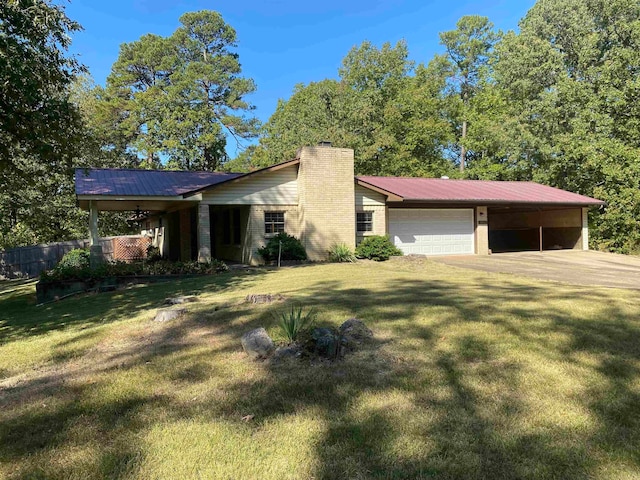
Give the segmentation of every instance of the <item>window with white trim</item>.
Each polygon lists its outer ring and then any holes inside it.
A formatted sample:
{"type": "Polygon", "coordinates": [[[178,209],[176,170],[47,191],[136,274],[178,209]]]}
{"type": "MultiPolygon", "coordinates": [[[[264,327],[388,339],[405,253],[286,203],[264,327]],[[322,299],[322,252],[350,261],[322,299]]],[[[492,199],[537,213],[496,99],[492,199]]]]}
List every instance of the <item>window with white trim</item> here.
{"type": "Polygon", "coordinates": [[[266,235],[281,233],[285,231],[285,227],[284,212],[264,212],[265,230],[266,235]]]}
{"type": "Polygon", "coordinates": [[[366,212],[356,212],[357,230],[358,233],[371,232],[373,231],[373,212],[370,211],[366,212]]]}

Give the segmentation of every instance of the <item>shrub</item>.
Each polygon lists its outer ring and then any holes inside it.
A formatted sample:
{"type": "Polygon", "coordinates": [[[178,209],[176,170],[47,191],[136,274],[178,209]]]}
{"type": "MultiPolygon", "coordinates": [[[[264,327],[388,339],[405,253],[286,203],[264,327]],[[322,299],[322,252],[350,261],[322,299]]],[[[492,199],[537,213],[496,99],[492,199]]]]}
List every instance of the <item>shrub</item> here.
{"type": "Polygon", "coordinates": [[[402,255],[402,251],[392,244],[391,240],[386,236],[368,236],[358,246],[355,253],[358,258],[370,259],[376,261],[383,261],[388,260],[390,256],[402,255]]]}
{"type": "Polygon", "coordinates": [[[92,268],[87,265],[79,267],[57,266],[52,270],[42,272],[39,279],[44,283],[54,283],[60,281],[67,281],[78,280],[83,281],[92,280],[96,281],[110,277],[123,277],[145,275],[203,274],[213,274],[228,271],[227,265],[222,261],[214,259],[209,262],[201,263],[195,261],[181,262],[174,262],[163,260],[148,262],[139,261],[128,263],[119,261],[104,263],[92,268]]]}
{"type": "Polygon", "coordinates": [[[296,307],[292,306],[290,311],[281,312],[277,317],[279,324],[286,336],[289,342],[295,342],[300,333],[310,328],[315,319],[315,312],[312,308],[305,314],[301,306],[296,307]]]}
{"type": "Polygon", "coordinates": [[[162,256],[159,248],[152,245],[149,245],[146,250],[146,260],[149,262],[153,262],[158,261],[162,259],[162,256]]]}
{"type": "Polygon", "coordinates": [[[90,261],[90,255],[88,249],[73,249],[65,254],[60,261],[55,267],[61,269],[68,268],[80,268],[89,267],[90,261]]]}
{"type": "Polygon", "coordinates": [[[339,263],[353,262],[356,260],[356,256],[349,246],[343,243],[335,244],[330,248],[329,253],[329,261],[339,263]]]}
{"type": "Polygon", "coordinates": [[[256,252],[267,262],[277,260],[280,246],[280,242],[282,242],[281,259],[284,260],[307,260],[307,255],[303,245],[297,238],[282,232],[269,239],[265,247],[259,248],[256,252]]]}

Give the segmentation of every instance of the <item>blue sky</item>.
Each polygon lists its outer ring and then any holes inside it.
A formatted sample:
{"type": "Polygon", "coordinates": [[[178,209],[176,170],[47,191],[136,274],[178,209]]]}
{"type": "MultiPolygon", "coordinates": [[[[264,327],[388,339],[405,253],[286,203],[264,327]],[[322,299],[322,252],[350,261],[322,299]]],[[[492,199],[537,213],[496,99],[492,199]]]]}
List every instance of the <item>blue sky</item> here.
{"type": "Polygon", "coordinates": [[[281,0],[229,0],[222,2],[199,0],[71,0],[66,9],[68,16],[82,25],[85,31],[75,34],[71,51],[88,67],[95,81],[103,85],[118,54],[120,44],[136,40],[145,33],[153,33],[168,37],[178,26],[181,13],[206,9],[218,11],[237,32],[239,46],[238,51],[243,68],[243,75],[254,79],[258,90],[247,99],[256,107],[255,114],[265,122],[274,111],[279,98],[288,98],[296,84],[336,77],[341,61],[350,49],[366,40],[378,45],[388,41],[394,43],[402,39],[407,41],[411,60],[427,63],[435,53],[442,53],[437,33],[455,28],[455,23],[461,16],[471,14],[486,15],[500,30],[516,29],[518,22],[534,4],[534,0],[465,0],[449,1],[421,0],[327,0],[320,2],[281,0]]]}

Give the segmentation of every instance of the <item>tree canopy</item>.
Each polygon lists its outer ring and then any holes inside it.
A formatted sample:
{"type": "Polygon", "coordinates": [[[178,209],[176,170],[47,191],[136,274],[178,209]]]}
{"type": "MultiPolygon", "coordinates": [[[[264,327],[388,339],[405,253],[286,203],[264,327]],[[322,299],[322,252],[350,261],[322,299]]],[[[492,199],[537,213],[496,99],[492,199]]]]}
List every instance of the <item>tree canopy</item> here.
{"type": "Polygon", "coordinates": [[[66,17],[62,7],[42,0],[6,0],[0,3],[0,95],[0,171],[19,167],[25,157],[35,158],[41,164],[55,165],[69,161],[73,154],[74,129],[77,125],[78,116],[76,111],[66,98],[66,90],[80,67],[74,58],[65,54],[70,42],[70,34],[80,29],[80,25],[66,17]]]}
{"type": "Polygon", "coordinates": [[[127,145],[141,157],[143,166],[159,168],[165,163],[173,168],[203,170],[216,170],[227,159],[226,148],[228,138],[236,142],[256,136],[258,121],[249,114],[253,108],[244,98],[255,90],[255,82],[240,76],[241,68],[236,49],[236,33],[216,11],[202,11],[183,14],[180,18],[181,26],[169,37],[148,34],[133,42],[121,46],[120,55],[114,64],[105,89],[98,92],[104,103],[105,123],[113,126],[127,145]]]}
{"type": "Polygon", "coordinates": [[[259,167],[293,157],[298,147],[323,141],[330,141],[337,145],[354,149],[356,173],[363,174],[396,175],[425,174],[442,175],[451,171],[450,164],[444,159],[443,151],[452,139],[448,121],[445,114],[446,102],[441,92],[445,85],[448,68],[442,61],[436,61],[426,67],[421,65],[416,68],[408,58],[407,43],[385,44],[379,49],[368,41],[350,50],[343,61],[338,80],[328,79],[306,85],[297,85],[290,99],[279,101],[276,111],[265,125],[259,146],[249,152],[250,162],[259,167]]]}

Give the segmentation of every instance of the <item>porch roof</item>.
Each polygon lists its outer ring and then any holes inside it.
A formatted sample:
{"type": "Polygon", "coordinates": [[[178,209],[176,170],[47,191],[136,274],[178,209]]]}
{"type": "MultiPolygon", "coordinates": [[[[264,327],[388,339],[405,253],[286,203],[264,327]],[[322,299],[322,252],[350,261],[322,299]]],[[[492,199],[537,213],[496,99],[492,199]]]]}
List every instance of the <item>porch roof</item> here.
{"type": "Polygon", "coordinates": [[[89,169],[77,168],[75,174],[76,195],[105,196],[133,196],[156,197],[175,197],[180,195],[224,182],[243,175],[236,173],[229,173],[192,171],[149,170],[127,169],[89,169]]]}
{"type": "Polygon", "coordinates": [[[194,204],[201,200],[201,192],[231,182],[242,181],[247,178],[281,169],[299,163],[299,158],[246,173],[231,173],[191,171],[152,170],[130,169],[99,169],[77,168],[75,172],[75,187],[78,204],[82,209],[89,209],[92,204],[102,211],[127,211],[140,210],[154,212],[178,209],[194,204]]]}

